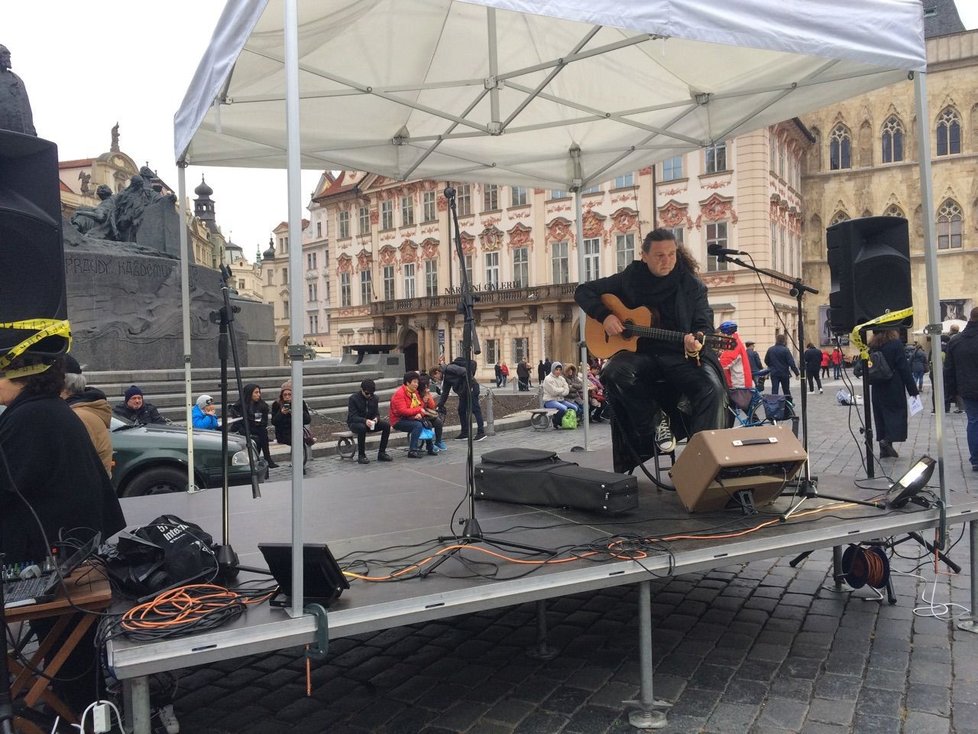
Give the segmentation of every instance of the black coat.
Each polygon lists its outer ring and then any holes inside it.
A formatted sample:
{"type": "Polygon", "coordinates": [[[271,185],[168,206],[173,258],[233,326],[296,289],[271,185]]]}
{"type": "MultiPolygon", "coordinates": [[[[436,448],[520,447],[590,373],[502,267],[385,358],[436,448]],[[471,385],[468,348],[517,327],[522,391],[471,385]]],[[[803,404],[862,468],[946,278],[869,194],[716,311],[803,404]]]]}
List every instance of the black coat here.
{"type": "Polygon", "coordinates": [[[124,401],[113,407],[113,414],[118,417],[133,423],[140,424],[167,424],[166,419],[160,414],[158,409],[151,403],[144,400],[143,405],[137,410],[131,409],[124,401]]]}
{"type": "Polygon", "coordinates": [[[770,370],[770,377],[789,377],[791,372],[798,376],[799,371],[791,351],[785,345],[779,344],[775,344],[767,350],[764,360],[767,366],[770,370]]]}
{"type": "Polygon", "coordinates": [[[944,375],[947,395],[970,399],[978,399],[978,322],[969,321],[963,330],[949,342],[945,357],[944,368],[944,375]]]}
{"type": "Polygon", "coordinates": [[[812,347],[805,350],[803,354],[805,365],[806,374],[818,375],[821,368],[822,352],[816,347],[812,347]]]}
{"type": "Polygon", "coordinates": [[[755,349],[748,349],[747,352],[751,368],[752,374],[756,376],[758,372],[762,371],[764,368],[760,356],[755,349]]]}
{"type": "Polygon", "coordinates": [[[895,442],[906,441],[908,432],[908,417],[907,394],[912,396],[918,394],[916,383],[913,378],[903,345],[897,338],[884,344],[879,350],[888,363],[893,373],[891,380],[871,384],[871,402],[874,415],[874,422],[877,434],[877,440],[895,442]]]}
{"type": "Polygon", "coordinates": [[[362,392],[359,390],[350,396],[348,403],[348,413],[346,421],[349,428],[356,432],[361,432],[366,430],[366,420],[371,418],[375,420],[379,418],[379,403],[376,395],[372,395],[368,398],[364,396],[362,392]]]}
{"type": "MultiPolygon", "coordinates": [[[[291,445],[292,427],[292,413],[283,412],[278,401],[274,401],[272,405],[271,414],[271,422],[275,429],[275,438],[278,443],[282,444],[291,445]]],[[[302,421],[303,425],[309,425],[311,422],[311,414],[307,404],[303,401],[303,412],[302,421]]]]}
{"type": "MultiPolygon", "coordinates": [[[[91,529],[99,531],[105,539],[125,527],[125,518],[108,476],[84,425],[64,400],[51,396],[22,396],[15,399],[0,416],[0,449],[5,457],[17,490],[36,512],[51,543],[56,543],[61,530],[91,529]]],[[[22,501],[14,494],[6,471],[0,471],[0,550],[7,555],[7,563],[28,560],[41,561],[47,556],[47,547],[32,515],[22,501]]]]}
{"type": "MultiPolygon", "coordinates": [[[[229,410],[230,417],[242,418],[248,422],[251,435],[256,435],[259,431],[266,432],[269,424],[270,409],[268,404],[262,399],[252,402],[251,397],[255,388],[260,387],[256,384],[251,383],[243,386],[243,397],[237,402],[230,405],[229,410]]],[[[244,434],[243,421],[237,421],[230,425],[229,429],[244,434]]]]}
{"type": "MultiPolygon", "coordinates": [[[[662,306],[650,296],[649,285],[653,277],[644,261],[634,261],[620,273],[579,284],[575,292],[575,299],[587,315],[601,323],[611,312],[600,299],[603,294],[616,295],[628,309],[642,307],[658,309],[662,306]]],[[[679,281],[674,302],[667,310],[671,313],[675,323],[670,327],[683,333],[714,333],[713,311],[709,305],[706,286],[698,277],[677,263],[679,281]]],[[[638,344],[640,349],[650,340],[644,340],[638,344]]]]}

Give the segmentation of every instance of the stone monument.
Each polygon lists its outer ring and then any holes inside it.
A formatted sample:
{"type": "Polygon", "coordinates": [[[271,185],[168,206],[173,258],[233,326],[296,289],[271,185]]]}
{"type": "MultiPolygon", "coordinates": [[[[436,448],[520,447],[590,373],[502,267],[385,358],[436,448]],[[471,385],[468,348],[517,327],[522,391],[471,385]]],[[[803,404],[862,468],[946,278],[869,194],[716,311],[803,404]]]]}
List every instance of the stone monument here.
{"type": "Polygon", "coordinates": [[[36,136],[30,103],[23,81],[16,74],[11,71],[11,55],[7,47],[0,45],[0,129],[36,136]]]}
{"type": "MultiPolygon", "coordinates": [[[[182,367],[183,341],[179,247],[179,219],[173,194],[163,194],[156,175],[145,166],[120,193],[113,194],[106,185],[96,190],[101,202],[95,207],[80,207],[64,226],[64,257],[69,320],[72,326],[74,356],[95,369],[138,370],[182,367]]],[[[218,326],[210,318],[223,304],[219,271],[195,264],[191,253],[190,274],[191,313],[190,318],[192,367],[217,367],[218,326]]],[[[235,304],[243,310],[235,317],[234,330],[241,366],[277,363],[271,306],[235,298],[235,304]]]]}

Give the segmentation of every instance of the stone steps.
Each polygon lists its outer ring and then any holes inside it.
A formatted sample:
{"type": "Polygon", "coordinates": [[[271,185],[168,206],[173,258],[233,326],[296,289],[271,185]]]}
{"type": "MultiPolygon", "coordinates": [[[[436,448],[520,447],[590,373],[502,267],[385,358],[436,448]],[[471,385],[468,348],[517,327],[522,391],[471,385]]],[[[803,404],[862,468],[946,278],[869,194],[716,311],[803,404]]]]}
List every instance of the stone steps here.
{"type": "MultiPolygon", "coordinates": [[[[377,383],[377,397],[384,406],[402,381],[395,377],[388,377],[374,366],[362,365],[305,363],[303,373],[304,398],[309,407],[325,417],[345,420],[348,399],[364,379],[372,379],[377,383]]],[[[122,401],[124,391],[131,385],[136,384],[141,388],[147,400],[155,405],[165,417],[180,424],[185,418],[185,390],[184,373],[177,369],[138,371],[85,371],[88,384],[103,391],[112,406],[122,401]]],[[[256,383],[262,387],[263,398],[270,404],[277,399],[282,383],[292,378],[289,366],[276,367],[246,367],[241,370],[243,384],[256,383]]],[[[220,369],[192,369],[192,394],[194,399],[201,394],[208,394],[220,403],[220,369]]],[[[229,402],[237,402],[238,394],[234,373],[230,370],[228,390],[229,402]]]]}

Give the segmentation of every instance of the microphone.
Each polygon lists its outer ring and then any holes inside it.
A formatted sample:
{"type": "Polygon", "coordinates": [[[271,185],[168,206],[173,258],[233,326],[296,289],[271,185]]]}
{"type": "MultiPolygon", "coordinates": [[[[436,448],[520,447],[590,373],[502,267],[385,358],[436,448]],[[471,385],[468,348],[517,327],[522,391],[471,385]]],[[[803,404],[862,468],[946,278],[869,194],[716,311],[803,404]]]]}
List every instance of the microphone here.
{"type": "Polygon", "coordinates": [[[743,255],[747,255],[750,253],[743,251],[721,247],[719,244],[710,244],[707,249],[709,255],[716,256],[743,255]]]}
{"type": "Polygon", "coordinates": [[[456,196],[456,191],[453,187],[449,186],[444,189],[444,196],[448,199],[452,199],[456,196]]]}

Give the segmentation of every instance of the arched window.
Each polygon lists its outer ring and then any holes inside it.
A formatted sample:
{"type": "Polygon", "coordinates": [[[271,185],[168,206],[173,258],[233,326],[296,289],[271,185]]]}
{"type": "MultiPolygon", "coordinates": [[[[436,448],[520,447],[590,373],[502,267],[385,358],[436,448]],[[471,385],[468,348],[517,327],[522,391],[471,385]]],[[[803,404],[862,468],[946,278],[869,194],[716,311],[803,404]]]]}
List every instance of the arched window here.
{"type": "Polygon", "coordinates": [[[830,226],[849,220],[850,216],[843,210],[838,210],[833,216],[830,222],[830,226]]]}
{"type": "Polygon", "coordinates": [[[948,199],[943,202],[938,212],[937,222],[938,244],[938,249],[943,250],[961,248],[962,220],[962,209],[953,199],[948,199]]]}
{"type": "Polygon", "coordinates": [[[832,131],[830,138],[830,170],[838,170],[851,168],[851,133],[847,127],[840,122],[832,131]]]}
{"type": "Polygon", "coordinates": [[[904,130],[903,125],[899,118],[893,115],[884,122],[882,130],[882,160],[885,164],[904,160],[904,130]]]}
{"type": "Polygon", "coordinates": [[[937,125],[937,155],[942,156],[952,154],[957,154],[961,152],[961,126],[959,113],[952,107],[947,107],[940,114],[937,125]]]}
{"type": "Polygon", "coordinates": [[[895,204],[892,204],[884,211],[883,216],[907,218],[901,207],[895,204]]]}

